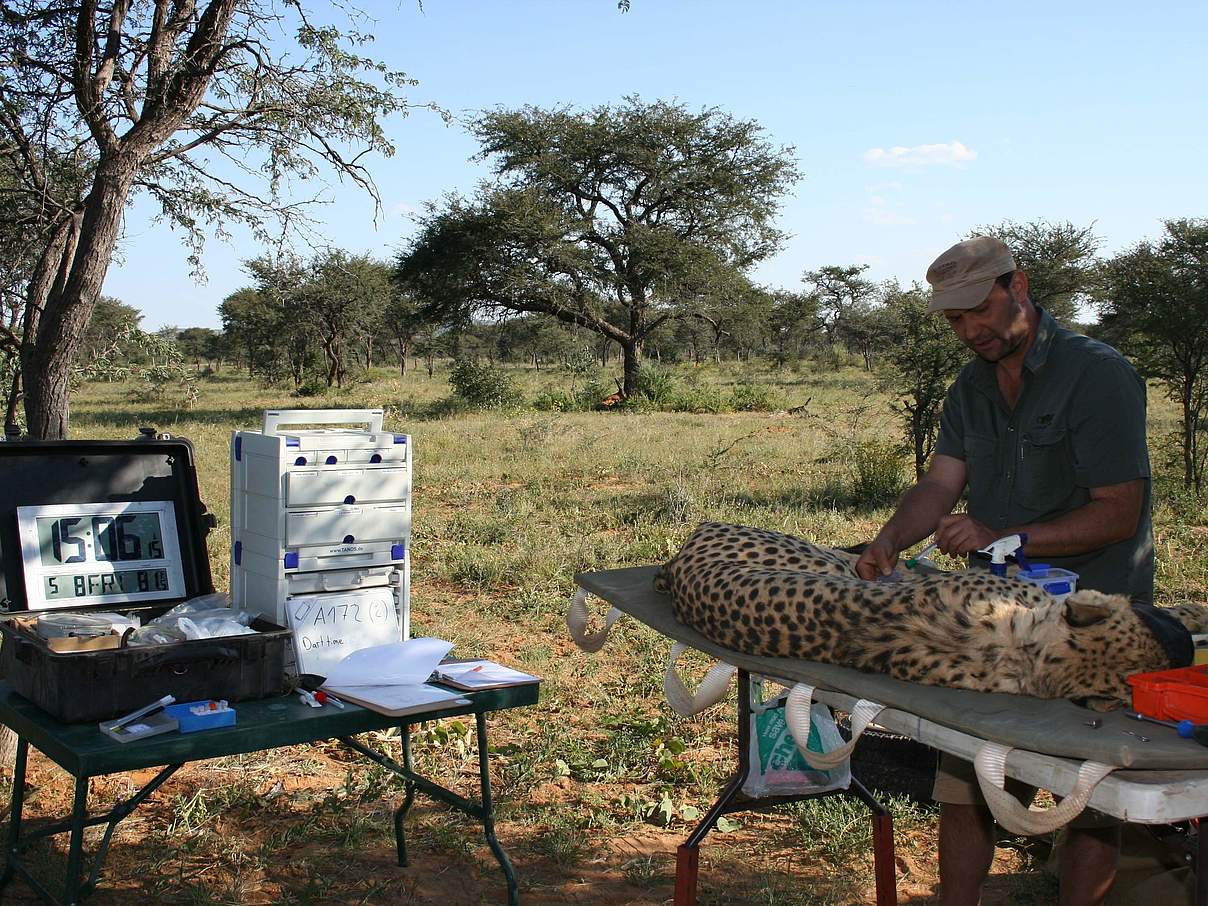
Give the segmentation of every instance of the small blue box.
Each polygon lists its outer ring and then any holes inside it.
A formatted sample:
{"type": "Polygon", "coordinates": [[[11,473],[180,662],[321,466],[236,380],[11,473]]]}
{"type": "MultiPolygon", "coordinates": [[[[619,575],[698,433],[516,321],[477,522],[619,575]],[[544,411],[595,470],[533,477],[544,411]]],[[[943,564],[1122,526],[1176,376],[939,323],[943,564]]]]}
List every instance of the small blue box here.
{"type": "Polygon", "coordinates": [[[163,710],[179,722],[179,732],[188,733],[236,725],[236,710],[228,706],[223,710],[207,710],[200,714],[193,713],[192,709],[196,707],[209,707],[210,700],[197,701],[170,705],[163,710]]]}
{"type": "Polygon", "coordinates": [[[1043,563],[1034,564],[1027,570],[1021,570],[1016,574],[1015,578],[1031,582],[1038,585],[1055,598],[1062,599],[1076,591],[1079,574],[1071,571],[1055,567],[1043,563]]]}

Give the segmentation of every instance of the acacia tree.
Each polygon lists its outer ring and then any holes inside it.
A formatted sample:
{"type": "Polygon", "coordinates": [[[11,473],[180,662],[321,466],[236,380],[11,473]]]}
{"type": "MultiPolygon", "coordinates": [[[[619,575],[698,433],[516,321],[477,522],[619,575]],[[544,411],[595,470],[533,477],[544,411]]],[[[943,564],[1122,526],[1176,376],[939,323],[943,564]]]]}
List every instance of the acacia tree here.
{"type": "Polygon", "coordinates": [[[1165,220],[1165,235],[1157,242],[1144,241],[1105,263],[1099,308],[1102,316],[1103,335],[1131,355],[1143,375],[1159,379],[1180,407],[1179,435],[1184,485],[1199,494],[1203,491],[1208,453],[1208,424],[1208,303],[1208,219],[1165,220]]]}
{"type": "Polygon", "coordinates": [[[867,314],[877,291],[876,284],[862,276],[868,265],[839,266],[829,265],[818,269],[805,272],[802,279],[807,288],[807,294],[815,300],[820,325],[825,331],[828,343],[832,344],[841,338],[849,321],[867,314]]]}
{"type": "Polygon", "coordinates": [[[990,235],[1001,240],[1010,248],[1018,268],[1026,272],[1029,279],[1029,290],[1036,303],[1046,309],[1059,323],[1069,326],[1076,322],[1080,305],[1089,302],[1094,286],[1098,263],[1096,256],[1101,241],[1093,234],[1093,226],[1077,227],[1069,222],[1057,223],[1038,220],[1022,224],[1006,220],[997,225],[978,228],[969,236],[990,235]]]}
{"type": "Polygon", "coordinates": [[[339,249],[318,254],[311,264],[309,279],[295,291],[301,315],[314,323],[325,361],[327,386],[342,386],[347,375],[347,348],[354,339],[372,328],[390,296],[390,276],[388,266],[365,256],[351,256],[339,249]]]}
{"type": "Polygon", "coordinates": [[[772,224],[780,194],[798,177],[789,149],[770,146],[756,123],[736,120],[715,108],[690,113],[684,106],[629,97],[619,106],[601,106],[585,112],[528,108],[487,113],[471,126],[482,147],[480,158],[492,160],[496,178],[469,200],[454,195],[429,208],[419,234],[397,261],[396,276],[421,300],[427,313],[453,323],[477,313],[535,313],[592,331],[621,348],[623,356],[622,394],[635,391],[644,340],[665,320],[692,311],[697,302],[776,250],[783,236],[772,224]]]}
{"type": "Polygon", "coordinates": [[[360,155],[366,149],[392,153],[378,120],[407,106],[398,92],[407,78],[355,53],[369,35],[310,22],[300,4],[285,0],[129,0],[46,3],[41,0],[8,0],[0,17],[0,178],[9,202],[0,207],[0,236],[20,231],[33,251],[18,324],[8,326],[4,342],[19,349],[27,429],[34,438],[61,438],[68,432],[68,373],[118,241],[123,214],[136,193],[145,192],[159,203],[163,217],[183,230],[195,261],[206,227],[221,232],[225,224],[238,220],[263,234],[272,223],[297,224],[301,209],[284,194],[290,176],[311,177],[325,164],[377,197],[360,155]]]}
{"type": "Polygon", "coordinates": [[[909,290],[902,290],[894,282],[884,286],[884,310],[895,326],[895,338],[888,342],[878,364],[879,383],[895,398],[892,407],[902,422],[908,443],[913,452],[916,477],[922,477],[933,452],[946,392],[956,374],[969,357],[968,352],[942,317],[926,311],[930,293],[916,284],[909,290]]]}

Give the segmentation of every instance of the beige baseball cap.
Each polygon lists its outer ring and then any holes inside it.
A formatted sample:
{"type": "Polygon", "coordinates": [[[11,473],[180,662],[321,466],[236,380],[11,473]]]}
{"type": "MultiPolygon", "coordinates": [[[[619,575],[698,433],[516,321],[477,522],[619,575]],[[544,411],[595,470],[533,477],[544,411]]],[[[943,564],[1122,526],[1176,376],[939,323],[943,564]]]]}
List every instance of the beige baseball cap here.
{"type": "Polygon", "coordinates": [[[997,278],[1016,269],[1014,258],[1004,242],[989,236],[977,236],[954,245],[937,258],[928,269],[926,277],[933,289],[927,312],[970,309],[980,305],[989,295],[997,278]]]}

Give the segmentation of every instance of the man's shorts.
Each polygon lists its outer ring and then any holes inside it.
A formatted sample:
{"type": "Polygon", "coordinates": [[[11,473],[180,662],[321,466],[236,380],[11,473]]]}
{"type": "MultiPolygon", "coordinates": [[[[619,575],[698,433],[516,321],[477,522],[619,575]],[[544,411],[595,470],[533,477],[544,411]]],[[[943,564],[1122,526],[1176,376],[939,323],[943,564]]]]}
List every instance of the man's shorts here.
{"type": "MultiPolygon", "coordinates": [[[[972,763],[948,753],[941,753],[932,796],[935,801],[949,804],[986,806],[972,763]]],[[[1087,808],[1068,825],[1080,829],[1106,828],[1124,824],[1121,819],[1087,808]]],[[[1031,803],[1036,793],[1036,788],[1007,776],[1004,788],[1026,806],[1031,803]]]]}

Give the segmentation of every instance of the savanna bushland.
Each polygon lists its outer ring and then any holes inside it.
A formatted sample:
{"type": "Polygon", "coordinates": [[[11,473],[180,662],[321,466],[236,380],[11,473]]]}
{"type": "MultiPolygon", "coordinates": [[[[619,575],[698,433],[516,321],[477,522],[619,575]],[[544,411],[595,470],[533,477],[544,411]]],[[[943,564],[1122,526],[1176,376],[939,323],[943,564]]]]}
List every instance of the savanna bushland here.
{"type": "MultiPolygon", "coordinates": [[[[652,370],[645,404],[631,399],[623,411],[563,411],[572,379],[561,369],[499,368],[509,387],[499,408],[474,409],[465,398],[477,385],[463,366],[454,394],[447,360],[432,368],[374,369],[341,388],[300,399],[288,386],[267,386],[230,367],[199,376],[187,406],[132,380],[85,381],[72,400],[75,437],[129,438],[144,424],[190,438],[197,451],[202,496],[220,520],[209,541],[215,583],[225,589],[230,545],[228,463],[231,431],[257,427],[266,407],[386,407],[388,427],[413,434],[415,450],[412,633],[447,637],[461,656],[489,656],[545,677],[539,706],[491,718],[491,759],[501,841],[515,861],[524,903],[660,904],[671,900],[675,849],[710,804],[734,765],[734,699],[687,720],[669,711],[660,688],[670,642],[629,619],[621,620],[602,653],[585,655],[569,641],[562,621],[577,571],[657,562],[671,554],[699,521],[718,518],[792,532],[825,545],[869,540],[914,472],[898,412],[857,358],[845,365],[804,359],[781,368],[756,363],[684,364],[652,370]]],[[[332,742],[189,765],[118,828],[96,903],[502,903],[504,880],[474,823],[421,796],[408,821],[411,868],[396,866],[390,814],[402,799],[401,783],[332,742]]],[[[870,827],[860,803],[836,797],[725,819],[702,847],[701,903],[807,904],[872,902],[870,827]]],[[[1160,392],[1151,391],[1149,432],[1154,446],[1158,602],[1208,601],[1208,508],[1183,487],[1181,461],[1166,452],[1180,413],[1160,392]]],[[[894,793],[886,797],[896,817],[899,891],[904,903],[933,903],[935,814],[932,807],[894,793]]],[[[470,723],[451,720],[417,728],[418,765],[465,793],[474,790],[476,741],[470,723]]],[[[999,848],[986,903],[1049,903],[1056,885],[1040,867],[1046,844],[1017,839],[999,848]]],[[[34,819],[65,814],[71,801],[68,777],[34,753],[27,810],[34,819]]],[[[148,776],[96,778],[97,804],[130,795],[148,776]]],[[[63,869],[63,845],[44,843],[47,865],[63,869]]],[[[398,740],[380,733],[368,742],[397,757],[398,740]]],[[[576,381],[606,386],[609,374],[586,370],[576,381]]],[[[32,894],[16,882],[5,892],[19,900],[32,894]]],[[[688,659],[685,669],[699,676],[706,662],[688,659]]]]}

